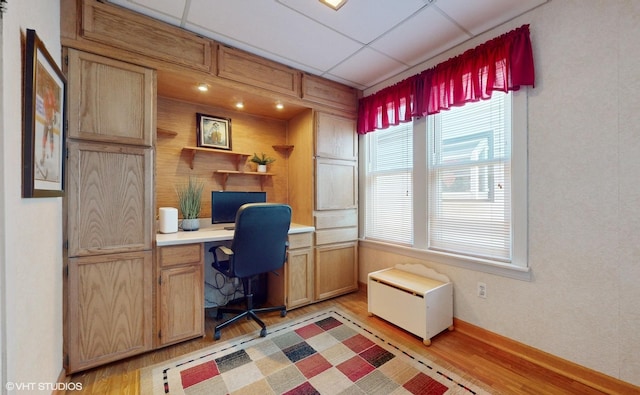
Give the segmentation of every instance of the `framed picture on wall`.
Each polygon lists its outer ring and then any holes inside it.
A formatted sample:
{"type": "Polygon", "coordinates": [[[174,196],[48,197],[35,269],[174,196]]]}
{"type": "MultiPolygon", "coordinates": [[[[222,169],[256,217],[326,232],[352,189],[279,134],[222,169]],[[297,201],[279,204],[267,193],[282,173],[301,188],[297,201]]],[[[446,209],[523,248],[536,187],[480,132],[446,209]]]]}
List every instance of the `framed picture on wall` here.
{"type": "Polygon", "coordinates": [[[202,147],[217,149],[231,150],[231,119],[229,118],[219,117],[198,113],[196,114],[197,122],[197,146],[202,147]]]}
{"type": "Polygon", "coordinates": [[[34,30],[27,28],[26,37],[24,63],[23,134],[23,164],[22,168],[23,190],[23,197],[54,197],[63,195],[64,187],[63,179],[65,134],[64,129],[65,122],[66,90],[66,79],[34,30]]]}

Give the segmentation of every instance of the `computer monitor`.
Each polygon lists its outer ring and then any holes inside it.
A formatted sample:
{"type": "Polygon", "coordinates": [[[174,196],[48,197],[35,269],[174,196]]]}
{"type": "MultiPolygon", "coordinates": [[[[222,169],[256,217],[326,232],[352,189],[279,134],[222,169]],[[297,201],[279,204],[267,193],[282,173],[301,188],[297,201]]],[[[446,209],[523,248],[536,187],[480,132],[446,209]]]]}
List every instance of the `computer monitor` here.
{"type": "Polygon", "coordinates": [[[247,203],[261,203],[266,202],[266,192],[256,192],[224,191],[212,191],[211,196],[211,204],[212,222],[213,224],[224,223],[235,223],[236,213],[241,206],[247,203]]]}

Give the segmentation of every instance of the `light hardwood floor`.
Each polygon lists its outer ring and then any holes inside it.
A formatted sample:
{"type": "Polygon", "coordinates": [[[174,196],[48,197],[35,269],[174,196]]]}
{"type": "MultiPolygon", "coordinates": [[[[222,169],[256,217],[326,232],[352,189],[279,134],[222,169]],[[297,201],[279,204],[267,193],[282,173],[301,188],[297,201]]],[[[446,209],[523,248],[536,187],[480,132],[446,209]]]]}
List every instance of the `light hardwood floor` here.
{"type": "MultiPolygon", "coordinates": [[[[269,325],[275,325],[284,320],[336,305],[373,328],[418,353],[466,378],[474,378],[484,383],[483,388],[491,393],[500,394],[577,394],[584,395],[604,393],[507,353],[456,331],[445,331],[433,338],[431,346],[423,346],[422,339],[412,335],[376,317],[368,317],[366,293],[362,290],[357,292],[319,303],[289,311],[285,318],[281,318],[279,313],[264,315],[264,321],[269,325]]],[[[98,368],[75,374],[68,378],[70,382],[82,383],[82,391],[67,391],[68,395],[89,394],[140,394],[139,381],[139,369],[215,344],[212,337],[215,318],[206,318],[206,336],[98,368]]],[[[227,340],[251,331],[258,331],[259,327],[255,323],[248,321],[243,321],[222,330],[222,340],[227,340]]]]}

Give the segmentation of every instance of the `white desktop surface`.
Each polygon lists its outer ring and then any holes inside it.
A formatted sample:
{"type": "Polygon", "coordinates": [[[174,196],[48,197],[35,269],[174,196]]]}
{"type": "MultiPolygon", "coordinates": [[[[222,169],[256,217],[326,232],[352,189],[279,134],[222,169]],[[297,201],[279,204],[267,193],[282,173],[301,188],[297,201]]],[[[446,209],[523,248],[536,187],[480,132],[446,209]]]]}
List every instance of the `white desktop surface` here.
{"type": "MultiPolygon", "coordinates": [[[[175,233],[169,233],[165,234],[159,233],[156,236],[156,246],[164,246],[184,244],[199,243],[213,241],[233,240],[234,230],[225,230],[221,224],[207,226],[203,227],[196,231],[184,231],[180,230],[175,233]]],[[[316,227],[292,223],[290,227],[289,234],[304,233],[313,232],[316,227]]]]}

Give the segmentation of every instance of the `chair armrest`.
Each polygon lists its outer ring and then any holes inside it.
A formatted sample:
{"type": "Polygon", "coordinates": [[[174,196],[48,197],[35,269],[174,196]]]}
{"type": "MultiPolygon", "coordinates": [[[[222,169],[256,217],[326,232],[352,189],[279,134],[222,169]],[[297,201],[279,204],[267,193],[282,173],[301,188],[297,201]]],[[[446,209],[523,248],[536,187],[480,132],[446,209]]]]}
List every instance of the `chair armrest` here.
{"type": "Polygon", "coordinates": [[[233,273],[233,258],[234,252],[229,248],[225,246],[215,246],[208,249],[213,255],[214,260],[212,263],[212,267],[217,270],[228,276],[232,276],[231,273],[233,273]],[[217,252],[219,250],[229,258],[225,260],[218,259],[217,252]]]}

